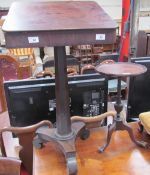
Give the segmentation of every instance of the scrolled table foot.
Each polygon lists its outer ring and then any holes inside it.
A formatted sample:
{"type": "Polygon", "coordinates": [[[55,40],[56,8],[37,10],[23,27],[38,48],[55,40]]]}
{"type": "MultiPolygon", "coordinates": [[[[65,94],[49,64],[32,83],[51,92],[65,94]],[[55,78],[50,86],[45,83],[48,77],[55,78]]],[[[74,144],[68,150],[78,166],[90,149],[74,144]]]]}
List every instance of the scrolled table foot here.
{"type": "Polygon", "coordinates": [[[68,172],[69,175],[76,175],[77,173],[77,164],[75,152],[73,153],[67,153],[66,158],[66,160],[68,172]]]}
{"type": "Polygon", "coordinates": [[[56,128],[38,128],[38,130],[36,132],[37,136],[35,137],[34,142],[35,146],[39,146],[41,144],[46,143],[44,142],[54,141],[59,147],[62,152],[65,156],[67,165],[67,170],[69,175],[76,175],[77,173],[77,166],[76,155],[75,142],[76,138],[82,131],[83,129],[83,132],[85,128],[85,124],[82,122],[76,122],[72,124],[72,129],[73,133],[71,136],[67,137],[59,137],[61,136],[57,135],[56,128]]]}
{"type": "Polygon", "coordinates": [[[123,126],[122,124],[124,131],[125,129],[128,133],[131,139],[136,145],[147,149],[150,148],[150,146],[147,142],[143,141],[139,141],[135,139],[132,129],[128,124],[124,123],[123,122],[123,126]]]}

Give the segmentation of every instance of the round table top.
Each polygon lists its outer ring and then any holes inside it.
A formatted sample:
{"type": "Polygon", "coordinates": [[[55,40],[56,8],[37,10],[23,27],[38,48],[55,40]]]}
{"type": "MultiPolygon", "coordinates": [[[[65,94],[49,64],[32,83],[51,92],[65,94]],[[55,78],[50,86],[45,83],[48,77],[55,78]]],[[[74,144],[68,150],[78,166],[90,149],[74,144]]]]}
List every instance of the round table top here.
{"type": "Polygon", "coordinates": [[[115,63],[105,64],[101,64],[97,66],[95,67],[97,68],[95,68],[98,73],[104,74],[110,76],[117,77],[121,77],[134,76],[139,75],[146,72],[147,70],[147,68],[145,66],[138,64],[126,62],[119,62],[115,63]]]}

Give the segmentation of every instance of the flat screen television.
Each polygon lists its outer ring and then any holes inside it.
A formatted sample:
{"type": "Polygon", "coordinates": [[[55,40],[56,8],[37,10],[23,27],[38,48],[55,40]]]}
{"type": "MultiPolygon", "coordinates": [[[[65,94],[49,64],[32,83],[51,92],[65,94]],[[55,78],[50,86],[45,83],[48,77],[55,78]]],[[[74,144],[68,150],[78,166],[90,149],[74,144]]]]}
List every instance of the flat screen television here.
{"type": "Polygon", "coordinates": [[[138,117],[141,112],[145,112],[150,110],[150,73],[150,57],[140,57],[136,58],[132,58],[131,61],[131,62],[139,64],[141,64],[147,67],[147,72],[143,74],[130,78],[129,87],[129,92],[127,108],[127,121],[139,120],[138,119],[138,117]]]}
{"type": "MultiPolygon", "coordinates": [[[[31,125],[45,119],[51,120],[50,121],[55,124],[56,120],[56,111],[55,88],[55,78],[42,78],[40,79],[22,80],[10,81],[6,81],[4,84],[6,98],[7,104],[10,120],[11,126],[26,126],[31,125]]],[[[71,116],[75,115],[88,116],[92,116],[100,114],[107,111],[107,80],[103,77],[98,74],[86,75],[79,75],[68,78],[69,89],[70,105],[70,110],[71,116]]]]}

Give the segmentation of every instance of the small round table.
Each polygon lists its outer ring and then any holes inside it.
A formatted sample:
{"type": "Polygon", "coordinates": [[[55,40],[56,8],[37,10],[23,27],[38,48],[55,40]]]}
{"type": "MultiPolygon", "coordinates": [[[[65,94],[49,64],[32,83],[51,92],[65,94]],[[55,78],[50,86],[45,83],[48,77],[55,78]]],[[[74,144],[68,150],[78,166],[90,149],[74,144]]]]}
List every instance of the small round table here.
{"type": "Polygon", "coordinates": [[[109,125],[108,128],[107,141],[105,145],[99,148],[99,152],[103,152],[109,144],[113,131],[120,130],[127,130],[131,139],[136,145],[146,148],[148,147],[148,144],[146,142],[140,141],[135,140],[135,138],[133,134],[132,128],[121,118],[120,114],[121,110],[122,112],[123,106],[121,102],[121,78],[123,77],[127,77],[136,76],[144,73],[148,70],[147,69],[145,66],[141,65],[140,64],[119,62],[119,63],[104,64],[96,66],[96,70],[98,73],[113,77],[115,77],[118,79],[117,92],[117,99],[115,104],[114,107],[117,113],[117,114],[114,120],[113,124],[109,125]]]}

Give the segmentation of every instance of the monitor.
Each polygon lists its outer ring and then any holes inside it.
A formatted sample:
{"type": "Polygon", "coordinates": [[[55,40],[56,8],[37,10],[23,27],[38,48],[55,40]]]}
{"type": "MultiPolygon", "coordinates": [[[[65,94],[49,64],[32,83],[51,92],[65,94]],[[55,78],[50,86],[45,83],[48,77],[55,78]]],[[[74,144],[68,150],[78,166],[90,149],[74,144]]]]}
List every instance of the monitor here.
{"type": "Polygon", "coordinates": [[[130,78],[129,87],[129,91],[127,107],[127,121],[131,121],[138,120],[138,117],[141,112],[145,112],[150,110],[150,87],[149,89],[150,81],[150,57],[140,57],[136,58],[132,58],[131,61],[131,62],[143,65],[147,67],[147,72],[143,74],[133,77],[130,78]]]}
{"type": "MultiPolygon", "coordinates": [[[[41,78],[39,79],[31,79],[11,81],[6,81],[4,84],[6,98],[7,104],[10,120],[11,126],[26,126],[34,124],[42,120],[47,119],[51,121],[54,125],[56,121],[56,111],[55,88],[55,78],[41,78]]],[[[70,104],[70,110],[71,116],[75,115],[86,116],[92,116],[100,114],[107,111],[107,80],[103,77],[98,74],[86,75],[79,75],[71,77],[68,77],[69,90],[70,104]]]]}

